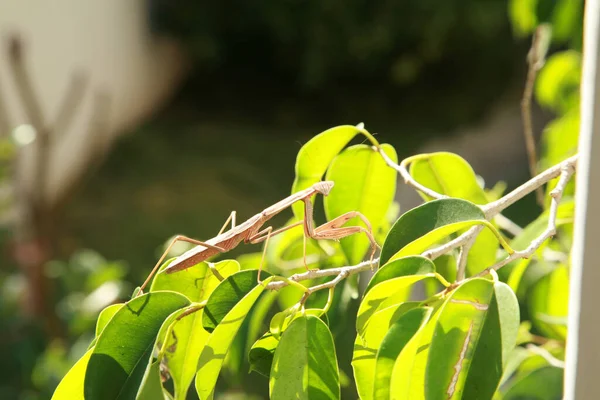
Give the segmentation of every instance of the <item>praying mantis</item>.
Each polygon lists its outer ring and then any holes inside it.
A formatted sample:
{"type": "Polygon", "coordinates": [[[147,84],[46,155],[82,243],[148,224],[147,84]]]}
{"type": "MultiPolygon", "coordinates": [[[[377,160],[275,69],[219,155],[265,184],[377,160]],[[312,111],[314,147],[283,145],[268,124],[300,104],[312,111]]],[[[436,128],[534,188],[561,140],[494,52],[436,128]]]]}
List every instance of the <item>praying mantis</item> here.
{"type": "Polygon", "coordinates": [[[374,238],[370,222],[363,214],[357,211],[352,211],[345,213],[318,227],[314,227],[312,197],[317,194],[328,195],[334,185],[334,181],[322,181],[314,184],[309,188],[296,192],[262,211],[239,225],[236,225],[236,211],[232,212],[217,235],[213,238],[206,241],[201,241],[181,235],[175,237],[160,258],[141,287],[139,293],[146,287],[175,243],[183,241],[197,245],[172,261],[164,271],[169,274],[189,268],[217,254],[226,252],[234,248],[242,242],[252,244],[265,242],[258,272],[258,283],[261,284],[261,274],[269,239],[273,236],[300,225],[304,226],[304,264],[308,271],[306,260],[306,238],[338,240],[354,234],[363,232],[369,240],[371,245],[371,251],[370,256],[372,261],[376,251],[379,247],[374,238]],[[298,201],[304,201],[304,219],[288,226],[275,230],[270,226],[261,230],[264,224],[273,217],[298,201]],[[360,226],[342,227],[345,223],[356,217],[360,218],[368,228],[360,226]],[[231,228],[225,232],[225,228],[231,222],[231,228]]]}

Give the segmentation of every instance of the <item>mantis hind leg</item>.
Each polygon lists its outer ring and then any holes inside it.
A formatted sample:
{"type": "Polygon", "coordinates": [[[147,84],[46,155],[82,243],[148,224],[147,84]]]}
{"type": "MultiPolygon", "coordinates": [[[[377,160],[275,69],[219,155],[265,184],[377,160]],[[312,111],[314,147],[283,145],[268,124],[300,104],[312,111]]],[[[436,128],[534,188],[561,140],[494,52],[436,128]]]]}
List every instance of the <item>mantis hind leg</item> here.
{"type": "Polygon", "coordinates": [[[138,295],[142,294],[144,289],[148,284],[157,271],[160,266],[173,247],[177,242],[182,241],[194,244],[203,246],[208,248],[212,248],[220,252],[226,252],[222,247],[212,245],[205,242],[201,241],[181,235],[177,235],[170,243],[167,247],[150,273],[144,282],[141,286],[138,295]]]}
{"type": "MultiPolygon", "coordinates": [[[[264,241],[263,251],[258,271],[257,281],[258,285],[262,283],[261,274],[263,266],[266,256],[266,252],[269,240],[273,233],[273,229],[271,225],[263,230],[257,233],[248,239],[248,242],[255,244],[264,241]]],[[[276,230],[275,234],[283,231],[281,229],[277,231],[276,230]]]]}

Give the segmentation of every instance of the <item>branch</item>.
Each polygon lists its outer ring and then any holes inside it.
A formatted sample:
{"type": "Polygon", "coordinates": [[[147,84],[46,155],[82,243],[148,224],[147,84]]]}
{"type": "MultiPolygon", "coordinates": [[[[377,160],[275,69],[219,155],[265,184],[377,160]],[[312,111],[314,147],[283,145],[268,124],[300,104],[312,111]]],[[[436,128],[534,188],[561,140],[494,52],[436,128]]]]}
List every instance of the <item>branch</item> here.
{"type": "MultiPolygon", "coordinates": [[[[536,146],[534,137],[531,110],[532,96],[537,73],[543,65],[547,48],[544,44],[549,36],[549,28],[545,25],[540,25],[534,33],[531,47],[527,57],[528,66],[528,70],[526,82],[521,104],[521,109],[523,125],[523,129],[528,157],[530,173],[532,177],[537,176],[537,159],[536,146]]],[[[544,201],[544,196],[542,190],[538,187],[536,190],[536,198],[539,205],[543,207],[544,201]]]]}
{"type": "Polygon", "coordinates": [[[399,165],[397,164],[387,156],[381,147],[375,148],[381,155],[388,166],[396,170],[403,178],[406,184],[413,187],[426,195],[435,199],[449,198],[449,196],[443,195],[421,184],[414,179],[407,170],[407,166],[422,157],[418,156],[415,156],[404,159],[399,165]]]}
{"type": "MultiPolygon", "coordinates": [[[[311,270],[306,272],[293,275],[286,279],[296,282],[330,276],[336,276],[336,278],[329,282],[309,288],[308,289],[311,293],[318,290],[334,286],[346,277],[365,271],[369,270],[379,262],[379,258],[376,258],[371,261],[365,261],[353,266],[347,266],[335,268],[319,270],[311,270]]],[[[278,290],[290,284],[288,281],[275,281],[267,284],[266,289],[269,290],[278,290]]]]}
{"type": "Polygon", "coordinates": [[[524,258],[528,258],[533,255],[538,248],[548,239],[556,234],[556,222],[559,204],[566,186],[571,177],[575,171],[575,162],[564,162],[557,165],[561,166],[560,178],[555,188],[550,193],[551,199],[552,197],[547,229],[541,235],[531,242],[529,246],[524,250],[520,251],[516,251],[501,261],[475,275],[475,277],[479,277],[487,275],[492,270],[497,270],[507,264],[517,259],[524,258]]]}
{"type": "Polygon", "coordinates": [[[470,238],[461,248],[457,263],[457,275],[456,280],[459,281],[463,280],[465,276],[466,266],[468,257],[468,253],[473,245],[478,235],[474,235],[474,237],[470,238]]]}
{"type": "Polygon", "coordinates": [[[482,207],[487,219],[490,219],[522,198],[544,184],[560,175],[565,167],[574,169],[577,162],[578,156],[577,154],[548,169],[512,191],[503,197],[482,207]]]}

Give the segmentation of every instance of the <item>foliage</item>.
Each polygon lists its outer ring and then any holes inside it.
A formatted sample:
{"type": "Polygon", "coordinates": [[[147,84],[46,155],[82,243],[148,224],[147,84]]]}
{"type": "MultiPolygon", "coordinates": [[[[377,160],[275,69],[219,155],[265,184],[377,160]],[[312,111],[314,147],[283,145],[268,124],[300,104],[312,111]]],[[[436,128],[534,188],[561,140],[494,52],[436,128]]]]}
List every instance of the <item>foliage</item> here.
{"type": "MultiPolygon", "coordinates": [[[[564,314],[559,286],[565,282],[565,268],[555,267],[532,283],[530,279],[519,303],[514,288],[522,292],[529,269],[512,266],[504,284],[491,268],[501,247],[505,250],[499,260],[539,234],[539,226],[549,222],[548,212],[511,240],[486,215],[490,192],[480,187],[472,168],[460,156],[442,152],[411,157],[410,179],[439,191],[422,205],[395,217],[393,196],[396,177],[389,165],[397,165],[393,147],[380,143],[361,125],[330,128],[307,143],[299,152],[292,194],[325,178],[336,182],[323,207],[328,221],[350,210],[359,210],[370,219],[370,227],[357,217],[345,222],[347,226],[357,225],[382,237],[383,244],[377,272],[369,278],[369,264],[359,264],[369,253],[361,231],[339,243],[309,241],[306,252],[311,264],[326,273],[304,272],[302,229],[293,229],[273,238],[266,250],[267,269],[257,281],[262,255],[247,255],[213,264],[207,261],[175,274],[166,274],[167,260],[154,278],[149,292],[100,313],[96,337],[85,355],[65,377],[52,398],[58,400],[84,398],[187,398],[195,374],[195,391],[200,399],[211,399],[223,393],[217,377],[233,381],[241,359],[248,359],[252,373],[266,378],[271,398],[339,399],[347,380],[339,365],[340,354],[352,351],[354,383],[361,399],[389,398],[412,399],[513,397],[534,390],[529,382],[554,372],[545,358],[540,360],[521,345],[532,342],[546,347],[564,341],[564,330],[555,324],[564,314]],[[424,252],[444,246],[446,256],[462,258],[451,240],[480,225],[491,235],[473,244],[477,256],[467,259],[466,277],[457,279],[443,263],[423,257],[424,252]],[[345,292],[356,292],[362,280],[368,280],[358,304],[353,350],[336,345],[335,321],[353,310],[345,292]],[[536,334],[546,336],[542,344],[519,323],[527,315],[536,334]],[[355,135],[364,136],[371,144],[346,147],[355,135]],[[428,291],[418,290],[425,283],[428,291]]],[[[552,248],[554,253],[568,252],[554,239],[540,249],[534,263],[553,263],[543,256],[543,249],[552,248]]],[[[569,227],[571,207],[563,207],[561,230],[569,227]]],[[[289,225],[305,217],[300,207],[289,225]]]]}
{"type": "MultiPolygon", "coordinates": [[[[336,183],[331,193],[324,198],[323,209],[328,221],[348,211],[360,211],[372,223],[370,227],[356,217],[346,224],[372,230],[382,247],[375,274],[369,274],[369,265],[360,261],[368,257],[368,242],[362,234],[345,237],[340,243],[307,240],[305,266],[334,274],[304,273],[304,235],[299,227],[272,238],[267,248],[261,284],[257,282],[261,253],[246,254],[235,260],[204,262],[172,276],[162,272],[171,261],[165,262],[155,277],[149,292],[98,311],[95,337],[80,339],[90,347],[61,381],[52,398],[184,399],[195,394],[201,399],[218,398],[238,386],[249,369],[252,379],[261,380],[272,398],[339,399],[356,390],[361,399],[476,399],[561,398],[568,289],[569,255],[572,239],[574,185],[559,188],[565,197],[556,217],[557,234],[536,248],[532,258],[518,258],[495,271],[493,267],[504,258],[526,248],[542,234],[552,218],[548,201],[539,216],[521,230],[508,229],[488,215],[488,206],[502,196],[496,188],[484,188],[466,160],[453,153],[422,154],[409,158],[408,179],[434,190],[439,197],[420,192],[425,203],[398,216],[398,205],[393,201],[397,176],[389,166],[399,167],[394,147],[380,143],[360,124],[334,127],[316,136],[299,150],[292,194],[325,178],[336,183]],[[480,229],[470,245],[449,246],[475,229],[480,229]],[[350,353],[353,381],[341,366],[350,353]],[[350,317],[357,328],[350,333],[343,329],[350,317]],[[423,256],[441,248],[446,250],[431,259],[423,256]],[[357,136],[369,143],[351,145],[357,136]],[[349,333],[354,345],[340,340],[349,333]]],[[[539,168],[551,168],[576,152],[580,56],[575,49],[551,55],[540,74],[535,91],[539,103],[559,116],[545,128],[539,168]]],[[[516,34],[529,34],[541,21],[553,22],[556,42],[578,47],[580,2],[511,1],[510,10],[516,34]]],[[[289,225],[303,219],[303,208],[295,205],[289,225]]],[[[327,66],[308,79],[319,81],[327,66]]],[[[556,180],[547,183],[547,192],[557,187],[556,180]]]]}

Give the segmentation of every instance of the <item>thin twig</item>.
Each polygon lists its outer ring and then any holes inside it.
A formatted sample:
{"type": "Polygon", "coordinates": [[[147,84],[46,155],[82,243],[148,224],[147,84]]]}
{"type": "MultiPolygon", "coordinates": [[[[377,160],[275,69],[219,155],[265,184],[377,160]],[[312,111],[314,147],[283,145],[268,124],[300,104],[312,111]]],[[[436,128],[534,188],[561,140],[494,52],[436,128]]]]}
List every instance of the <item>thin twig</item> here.
{"type": "Polygon", "coordinates": [[[521,227],[508,218],[501,214],[497,214],[494,218],[494,220],[499,227],[509,233],[513,236],[519,235],[523,230],[521,227]]]}
{"type": "Polygon", "coordinates": [[[459,281],[463,280],[465,276],[468,254],[471,248],[472,247],[477,236],[475,236],[469,239],[461,248],[458,259],[457,264],[457,273],[456,280],[459,281]]]}
{"type": "Polygon", "coordinates": [[[376,149],[381,155],[388,166],[396,170],[402,177],[407,185],[411,186],[428,196],[437,199],[447,198],[450,196],[443,195],[421,184],[414,179],[407,170],[407,166],[412,162],[416,160],[412,157],[405,159],[399,164],[397,164],[392,160],[389,157],[383,150],[381,147],[376,149]]]}
{"type": "MultiPolygon", "coordinates": [[[[543,25],[537,28],[534,34],[531,47],[527,57],[528,66],[528,70],[525,87],[521,103],[521,109],[523,124],[523,129],[528,157],[530,173],[532,177],[537,176],[537,154],[532,122],[531,107],[534,86],[538,71],[540,70],[544,63],[545,55],[547,47],[543,45],[549,35],[547,26],[543,25]]],[[[536,189],[536,198],[539,205],[543,207],[544,201],[544,195],[541,186],[536,189]]]]}
{"type": "Polygon", "coordinates": [[[507,264],[517,259],[524,258],[528,258],[533,255],[538,248],[548,239],[556,234],[556,222],[559,204],[565,188],[569,180],[575,171],[575,163],[564,163],[564,162],[558,165],[562,165],[561,170],[560,178],[555,188],[551,191],[550,195],[552,197],[548,222],[548,226],[542,234],[530,243],[530,245],[524,250],[520,251],[516,251],[501,261],[475,275],[475,277],[479,277],[487,275],[492,270],[497,270],[507,264]]]}
{"type": "Polygon", "coordinates": [[[454,249],[464,245],[472,239],[476,237],[479,233],[486,226],[482,225],[478,225],[468,229],[465,233],[454,239],[438,247],[433,248],[422,253],[422,256],[433,260],[445,254],[454,249]]]}
{"type": "Polygon", "coordinates": [[[555,367],[565,369],[565,362],[556,358],[547,350],[541,347],[532,344],[528,344],[526,347],[529,351],[544,358],[550,365],[555,367]]]}
{"type": "MultiPolygon", "coordinates": [[[[313,291],[325,288],[330,287],[332,282],[336,281],[336,285],[341,280],[346,277],[371,269],[373,265],[377,265],[380,258],[376,258],[371,261],[365,261],[353,266],[347,266],[335,268],[319,270],[312,270],[290,276],[288,279],[292,281],[297,282],[329,276],[338,276],[333,280],[322,285],[330,284],[320,288],[315,287],[308,289],[313,291]],[[343,273],[343,278],[336,280],[343,273]]],[[[274,281],[276,282],[271,282],[266,285],[266,290],[278,290],[290,284],[285,281],[274,281]]]]}
{"type": "Polygon", "coordinates": [[[482,207],[487,219],[490,219],[522,198],[547,182],[559,176],[565,167],[574,168],[577,162],[578,156],[577,154],[548,169],[530,180],[512,191],[503,197],[482,207]]]}

